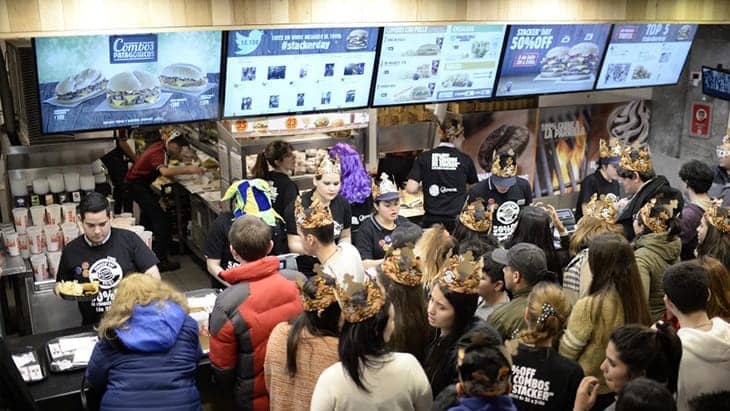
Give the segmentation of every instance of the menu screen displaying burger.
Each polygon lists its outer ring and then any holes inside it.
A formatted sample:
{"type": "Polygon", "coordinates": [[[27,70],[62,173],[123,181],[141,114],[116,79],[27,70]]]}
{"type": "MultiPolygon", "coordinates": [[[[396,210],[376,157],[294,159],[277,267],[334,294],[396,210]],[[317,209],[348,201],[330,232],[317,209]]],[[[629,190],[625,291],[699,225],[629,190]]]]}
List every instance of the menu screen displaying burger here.
{"type": "Polygon", "coordinates": [[[193,121],[217,118],[219,113],[220,58],[222,50],[222,33],[218,31],[160,33],[38,38],[34,40],[41,105],[42,129],[44,133],[52,133],[193,121]]]}
{"type": "Polygon", "coordinates": [[[324,28],[318,29],[241,30],[228,32],[226,80],[223,117],[237,117],[365,107],[368,103],[379,32],[379,28],[324,28]]]}
{"type": "Polygon", "coordinates": [[[496,95],[500,97],[586,91],[593,89],[599,67],[611,26],[610,24],[582,24],[580,25],[515,25],[511,26],[503,57],[496,95]]]}
{"type": "Polygon", "coordinates": [[[375,106],[397,105],[411,103],[428,103],[461,100],[491,98],[505,32],[506,25],[451,25],[449,26],[407,26],[385,27],[382,41],[373,102],[375,106]]]}
{"type": "Polygon", "coordinates": [[[628,25],[615,25],[600,73],[596,89],[608,89],[630,87],[642,87],[674,84],[678,82],[697,30],[697,25],[681,24],[632,24],[628,25]]]}

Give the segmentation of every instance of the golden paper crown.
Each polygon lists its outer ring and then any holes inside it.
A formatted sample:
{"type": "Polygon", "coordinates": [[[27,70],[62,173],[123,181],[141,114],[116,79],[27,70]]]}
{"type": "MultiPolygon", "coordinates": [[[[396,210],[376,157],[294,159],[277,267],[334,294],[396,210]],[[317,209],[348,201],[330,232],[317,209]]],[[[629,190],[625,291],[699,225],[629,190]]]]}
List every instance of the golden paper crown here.
{"type": "Polygon", "coordinates": [[[380,182],[377,186],[373,180],[371,190],[373,199],[376,199],[381,196],[385,194],[392,193],[399,193],[398,188],[394,182],[390,180],[390,179],[386,173],[382,173],[380,177],[380,182]]]}
{"type": "Polygon", "coordinates": [[[440,286],[445,287],[454,292],[465,294],[477,294],[478,288],[482,275],[482,269],[483,265],[481,259],[475,261],[471,251],[467,251],[464,255],[450,255],[445,265],[440,271],[438,277],[438,282],[440,286]]]}
{"type": "Polygon", "coordinates": [[[485,208],[483,198],[477,198],[476,200],[466,205],[459,216],[459,221],[470,230],[482,233],[483,232],[489,232],[492,226],[493,207],[489,207],[485,208]]]}
{"type": "Polygon", "coordinates": [[[628,170],[642,173],[652,171],[653,167],[650,154],[648,147],[625,146],[623,150],[619,164],[619,167],[628,170]]]}
{"type": "Polygon", "coordinates": [[[341,170],[339,157],[332,158],[328,156],[325,156],[320,163],[316,170],[315,176],[320,177],[326,174],[334,174],[341,175],[341,170]]]}
{"type": "Polygon", "coordinates": [[[314,297],[312,299],[303,292],[304,281],[297,281],[297,285],[300,291],[301,298],[305,311],[310,312],[316,312],[320,314],[333,303],[337,300],[334,294],[335,286],[327,284],[328,280],[331,284],[335,284],[337,282],[332,278],[323,273],[321,266],[319,264],[315,264],[314,271],[316,275],[310,279],[315,283],[317,290],[314,297]]]}
{"type": "Polygon", "coordinates": [[[672,200],[667,204],[658,203],[656,198],[653,198],[640,209],[639,214],[642,218],[644,225],[648,227],[653,233],[662,233],[668,231],[668,221],[671,219],[678,204],[677,200],[672,200]],[[662,207],[658,214],[652,218],[651,214],[655,207],[662,207]]]}
{"type": "Polygon", "coordinates": [[[721,201],[717,201],[712,207],[705,211],[705,216],[710,224],[723,233],[730,234],[730,208],[721,206],[721,201]]]}
{"type": "Polygon", "coordinates": [[[344,278],[345,287],[344,288],[337,284],[335,290],[335,295],[341,309],[345,321],[352,323],[357,323],[368,319],[379,313],[385,303],[385,298],[380,288],[372,281],[368,281],[363,284],[353,280],[353,276],[345,273],[344,278]]]}
{"type": "Polygon", "coordinates": [[[318,200],[313,199],[310,207],[305,209],[302,204],[301,196],[297,196],[295,203],[295,216],[297,225],[302,228],[307,229],[313,229],[333,224],[333,219],[329,207],[322,205],[318,200]]]}
{"type": "Polygon", "coordinates": [[[612,158],[621,157],[622,153],[622,148],[618,139],[612,137],[608,142],[604,139],[601,139],[599,143],[599,158],[612,158]]]}
{"type": "Polygon", "coordinates": [[[393,249],[388,250],[381,266],[382,272],[395,282],[399,284],[412,287],[420,285],[422,277],[422,273],[420,269],[420,259],[414,253],[412,246],[408,245],[401,248],[393,249]]]}
{"type": "Polygon", "coordinates": [[[600,196],[596,193],[594,193],[588,202],[582,205],[583,216],[590,216],[602,219],[606,222],[612,224],[616,222],[618,211],[616,202],[617,198],[614,194],[601,194],[600,196]]]}
{"type": "Polygon", "coordinates": [[[507,151],[500,153],[495,153],[491,169],[491,174],[496,176],[505,178],[512,177],[516,175],[516,164],[515,155],[514,151],[511,149],[507,151]]]}
{"type": "Polygon", "coordinates": [[[454,125],[451,125],[451,121],[448,122],[449,126],[444,129],[445,133],[449,140],[456,139],[462,137],[464,133],[464,129],[463,125],[461,121],[457,119],[454,125]]]}

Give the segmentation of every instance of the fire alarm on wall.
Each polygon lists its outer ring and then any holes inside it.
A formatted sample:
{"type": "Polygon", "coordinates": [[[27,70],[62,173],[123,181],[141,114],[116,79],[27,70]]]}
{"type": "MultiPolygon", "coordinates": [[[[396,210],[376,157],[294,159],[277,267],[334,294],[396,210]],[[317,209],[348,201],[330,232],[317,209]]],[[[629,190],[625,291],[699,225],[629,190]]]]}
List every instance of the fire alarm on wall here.
{"type": "Polygon", "coordinates": [[[695,87],[699,86],[701,79],[702,74],[698,71],[694,72],[690,72],[690,84],[694,87],[695,87]]]}

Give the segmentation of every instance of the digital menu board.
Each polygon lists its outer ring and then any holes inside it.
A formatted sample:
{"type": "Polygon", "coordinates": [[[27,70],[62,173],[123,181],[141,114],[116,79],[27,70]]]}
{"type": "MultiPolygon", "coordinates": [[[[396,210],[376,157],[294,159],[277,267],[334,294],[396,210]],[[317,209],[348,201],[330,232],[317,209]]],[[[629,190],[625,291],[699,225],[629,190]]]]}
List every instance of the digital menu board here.
{"type": "Polygon", "coordinates": [[[414,103],[425,103],[473,99],[491,98],[505,31],[506,25],[449,25],[447,26],[400,26],[384,28],[373,100],[373,105],[380,106],[414,103]]]}
{"type": "Polygon", "coordinates": [[[642,87],[673,84],[678,82],[680,76],[697,30],[697,25],[683,24],[629,24],[615,26],[613,32],[598,79],[596,89],[609,89],[631,87],[642,87]]]}
{"type": "Polygon", "coordinates": [[[42,131],[47,134],[64,132],[183,122],[218,118],[218,108],[222,43],[222,31],[200,31],[195,32],[182,32],[35,38],[34,42],[41,107],[42,131]]]}
{"type": "Polygon", "coordinates": [[[273,30],[241,30],[228,32],[226,79],[223,117],[236,117],[364,107],[368,106],[379,28],[364,28],[281,29],[273,30]]]}
{"type": "Polygon", "coordinates": [[[503,55],[496,96],[500,97],[571,92],[592,90],[611,28],[611,24],[581,24],[577,25],[515,25],[511,26],[503,55]]]}

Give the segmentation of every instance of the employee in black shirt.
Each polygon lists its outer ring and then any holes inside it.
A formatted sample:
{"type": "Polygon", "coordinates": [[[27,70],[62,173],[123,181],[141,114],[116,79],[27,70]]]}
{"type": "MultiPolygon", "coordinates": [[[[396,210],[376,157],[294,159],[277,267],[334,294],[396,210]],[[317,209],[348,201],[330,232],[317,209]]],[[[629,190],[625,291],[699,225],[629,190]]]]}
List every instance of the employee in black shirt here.
{"type": "Polygon", "coordinates": [[[589,202],[593,194],[614,194],[617,198],[620,193],[620,188],[618,180],[618,164],[620,160],[622,148],[617,138],[612,138],[607,145],[605,140],[600,140],[598,168],[594,173],[585,177],[582,182],[575,209],[575,220],[578,221],[583,216],[582,205],[589,202]]]}
{"type": "Polygon", "coordinates": [[[263,152],[259,153],[252,171],[253,177],[267,181],[271,189],[270,196],[273,203],[273,208],[280,216],[284,216],[285,212],[286,206],[293,203],[299,192],[297,187],[290,177],[295,167],[295,158],[291,144],[281,140],[275,140],[268,144],[263,152]]]}
{"type": "Polygon", "coordinates": [[[517,225],[520,209],[532,202],[532,188],[527,180],[516,176],[517,170],[516,156],[512,149],[504,152],[496,153],[493,159],[490,176],[473,187],[469,193],[469,203],[479,198],[483,199],[489,207],[496,204],[497,208],[493,213],[492,235],[499,241],[503,241],[511,235],[517,225]]]}
{"type": "Polygon", "coordinates": [[[408,177],[406,188],[408,192],[414,194],[418,191],[419,182],[423,189],[425,215],[422,222],[423,228],[430,228],[433,224],[441,223],[451,232],[454,227],[456,217],[464,205],[466,198],[467,186],[478,182],[475,165],[470,157],[456,148],[454,141],[463,137],[464,127],[458,119],[450,119],[445,127],[440,125],[438,129],[440,143],[436,148],[422,153],[418,156],[408,177]]]}
{"type": "Polygon", "coordinates": [[[399,215],[400,207],[399,191],[396,185],[390,180],[386,174],[382,174],[380,183],[372,187],[372,194],[376,212],[372,213],[362,222],[356,238],[355,245],[360,253],[365,268],[375,267],[381,264],[385,255],[384,247],[392,244],[391,234],[398,226],[407,222],[406,218],[399,215]]]}

